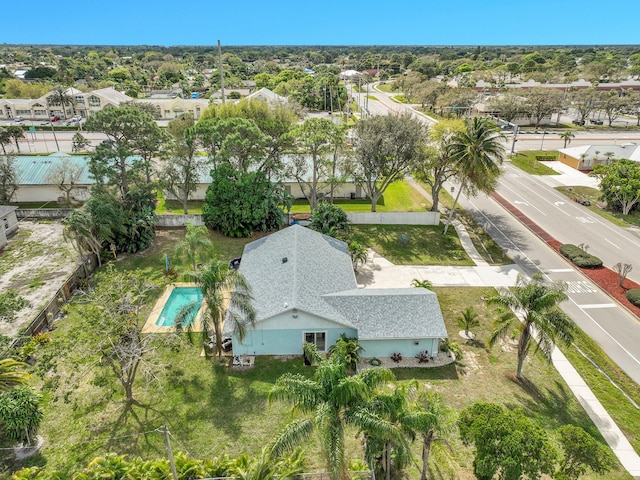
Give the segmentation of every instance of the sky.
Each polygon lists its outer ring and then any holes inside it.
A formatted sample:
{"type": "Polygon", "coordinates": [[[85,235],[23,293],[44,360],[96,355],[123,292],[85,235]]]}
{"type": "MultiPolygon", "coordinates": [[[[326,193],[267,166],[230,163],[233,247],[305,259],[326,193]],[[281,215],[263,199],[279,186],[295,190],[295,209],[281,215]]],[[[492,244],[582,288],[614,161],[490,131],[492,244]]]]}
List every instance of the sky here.
{"type": "Polygon", "coordinates": [[[640,34],[634,26],[640,14],[640,0],[617,0],[613,2],[586,0],[357,0],[326,0],[313,2],[309,0],[187,0],[179,1],[153,0],[111,0],[104,2],[93,0],[30,0],[22,2],[3,0],[0,9],[3,20],[0,30],[0,43],[23,44],[128,45],[215,45],[219,39],[223,45],[571,45],[640,44],[640,34]]]}

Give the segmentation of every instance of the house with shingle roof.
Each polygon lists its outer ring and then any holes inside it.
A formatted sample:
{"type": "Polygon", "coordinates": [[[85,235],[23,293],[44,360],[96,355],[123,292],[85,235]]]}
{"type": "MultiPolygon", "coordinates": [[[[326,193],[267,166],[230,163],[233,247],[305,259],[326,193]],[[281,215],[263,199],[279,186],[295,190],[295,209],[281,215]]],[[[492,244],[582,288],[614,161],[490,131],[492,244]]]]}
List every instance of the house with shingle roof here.
{"type": "Polygon", "coordinates": [[[389,357],[395,352],[407,357],[426,351],[432,356],[438,356],[440,340],[448,337],[436,293],[422,288],[406,288],[390,289],[358,288],[351,260],[346,243],[298,225],[294,225],[246,245],[239,270],[251,287],[256,317],[254,326],[247,325],[246,335],[242,342],[230,330],[226,333],[232,337],[234,355],[302,355],[304,342],[314,343],[320,352],[325,352],[343,335],[358,338],[364,357],[389,357]]]}

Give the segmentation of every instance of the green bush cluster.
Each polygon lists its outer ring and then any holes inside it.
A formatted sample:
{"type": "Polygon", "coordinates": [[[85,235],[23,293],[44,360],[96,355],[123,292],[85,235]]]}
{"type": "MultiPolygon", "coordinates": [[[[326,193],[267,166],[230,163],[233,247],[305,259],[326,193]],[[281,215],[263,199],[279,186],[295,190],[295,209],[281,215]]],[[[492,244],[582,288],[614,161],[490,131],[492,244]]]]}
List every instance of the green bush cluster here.
{"type": "Polygon", "coordinates": [[[538,161],[556,161],[557,159],[557,155],[553,154],[548,154],[544,155],[536,155],[535,158],[538,161]]]}
{"type": "Polygon", "coordinates": [[[627,300],[637,307],[640,307],[640,289],[631,289],[626,292],[626,296],[627,300]]]}
{"type": "Polygon", "coordinates": [[[602,260],[595,256],[589,254],[577,246],[570,244],[565,244],[560,247],[560,253],[571,261],[577,266],[583,268],[600,268],[603,264],[602,260]]]}

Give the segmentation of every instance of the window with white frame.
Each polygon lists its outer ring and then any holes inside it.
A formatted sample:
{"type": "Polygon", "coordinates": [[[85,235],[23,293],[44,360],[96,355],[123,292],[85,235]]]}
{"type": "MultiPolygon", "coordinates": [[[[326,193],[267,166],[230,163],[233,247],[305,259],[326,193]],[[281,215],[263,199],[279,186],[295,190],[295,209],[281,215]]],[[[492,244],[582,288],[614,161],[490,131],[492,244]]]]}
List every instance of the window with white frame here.
{"type": "Polygon", "coordinates": [[[78,96],[75,96],[75,103],[78,105],[83,105],[85,104],[85,100],[84,96],[80,95],[76,95],[78,96]]]}
{"type": "Polygon", "coordinates": [[[93,95],[89,97],[89,106],[92,107],[100,107],[101,103],[100,98],[96,96],[93,95]]]}
{"type": "Polygon", "coordinates": [[[304,342],[314,344],[318,351],[322,352],[326,351],[326,332],[304,332],[304,342]]]}

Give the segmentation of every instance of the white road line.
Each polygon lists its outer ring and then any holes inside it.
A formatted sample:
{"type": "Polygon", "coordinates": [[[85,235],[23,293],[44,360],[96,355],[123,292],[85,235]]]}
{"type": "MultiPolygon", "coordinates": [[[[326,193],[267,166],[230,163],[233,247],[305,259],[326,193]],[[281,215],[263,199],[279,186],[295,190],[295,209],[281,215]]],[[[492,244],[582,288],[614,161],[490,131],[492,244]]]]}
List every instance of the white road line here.
{"type": "Polygon", "coordinates": [[[568,293],[593,293],[597,291],[591,284],[583,280],[573,280],[567,282],[567,289],[568,293]]]}
{"type": "Polygon", "coordinates": [[[605,241],[612,245],[616,248],[620,250],[620,247],[618,246],[612,242],[605,238],[604,239],[605,241]]]}
{"type": "MultiPolygon", "coordinates": [[[[520,198],[523,198],[520,194],[511,188],[503,184],[502,187],[507,189],[513,193],[515,195],[520,198]]],[[[542,215],[547,216],[547,214],[538,208],[534,205],[528,205],[530,206],[542,214],[542,215]]],[[[506,201],[512,201],[510,202],[515,203],[518,201],[514,201],[508,200],[506,201]]],[[[520,201],[522,202],[527,203],[522,200],[520,201]]]]}
{"type": "Polygon", "coordinates": [[[577,304],[578,307],[582,309],[588,309],[607,308],[614,308],[618,306],[612,303],[606,303],[604,304],[587,304],[581,305],[577,304]]]}
{"type": "Polygon", "coordinates": [[[556,269],[548,269],[547,272],[552,273],[561,273],[574,272],[574,269],[570,268],[560,268],[556,269]]]}

